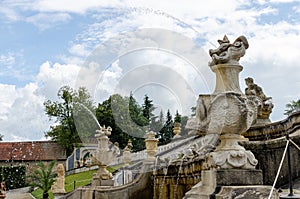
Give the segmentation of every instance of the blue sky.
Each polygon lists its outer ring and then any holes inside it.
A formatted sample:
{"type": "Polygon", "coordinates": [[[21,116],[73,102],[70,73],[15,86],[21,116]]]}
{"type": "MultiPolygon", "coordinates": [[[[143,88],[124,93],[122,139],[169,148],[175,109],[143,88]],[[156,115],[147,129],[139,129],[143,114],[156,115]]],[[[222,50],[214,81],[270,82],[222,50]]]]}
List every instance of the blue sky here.
{"type": "Polygon", "coordinates": [[[300,98],[300,68],[297,64],[300,56],[300,1],[285,0],[265,1],[232,0],[226,1],[211,0],[204,5],[198,1],[146,1],[114,0],[108,1],[34,0],[21,1],[13,0],[0,2],[0,116],[0,132],[6,141],[25,140],[42,140],[51,123],[43,111],[43,103],[46,99],[57,100],[56,95],[58,89],[64,85],[79,86],[79,78],[85,71],[84,65],[93,63],[93,53],[100,52],[97,56],[107,66],[99,67],[89,73],[88,79],[93,79],[85,82],[95,100],[100,101],[117,91],[133,90],[136,98],[141,100],[145,93],[152,95],[157,107],[164,109],[179,110],[186,113],[190,106],[196,103],[195,96],[201,93],[211,93],[214,87],[214,75],[207,66],[208,50],[218,45],[217,40],[223,38],[225,33],[231,41],[241,35],[245,35],[251,45],[240,62],[245,68],[240,75],[241,90],[245,90],[244,78],[251,76],[264,90],[267,96],[272,96],[275,107],[271,116],[272,122],[286,118],[283,114],[286,103],[300,98]],[[175,79],[180,73],[182,83],[187,89],[182,87],[180,92],[176,90],[172,78],[166,76],[168,70],[176,70],[175,79]],[[143,74],[142,71],[151,70],[150,64],[164,66],[165,72],[143,74]],[[155,28],[156,34],[149,41],[149,30],[146,34],[136,31],[155,28]],[[196,48],[188,42],[194,42],[198,50],[186,52],[182,49],[196,48]],[[153,48],[141,51],[127,51],[139,47],[147,48],[149,46],[153,48]],[[145,66],[134,79],[130,76],[145,66]],[[126,89],[118,84],[126,80],[126,89]],[[189,65],[183,57],[188,57],[192,60],[189,65]],[[168,51],[156,50],[163,45],[168,51]],[[173,32],[180,35],[170,34],[164,30],[173,32]],[[138,81],[140,85],[132,84],[138,81]],[[190,65],[196,62],[197,66],[190,65]],[[157,77],[151,79],[151,75],[157,77]]]}

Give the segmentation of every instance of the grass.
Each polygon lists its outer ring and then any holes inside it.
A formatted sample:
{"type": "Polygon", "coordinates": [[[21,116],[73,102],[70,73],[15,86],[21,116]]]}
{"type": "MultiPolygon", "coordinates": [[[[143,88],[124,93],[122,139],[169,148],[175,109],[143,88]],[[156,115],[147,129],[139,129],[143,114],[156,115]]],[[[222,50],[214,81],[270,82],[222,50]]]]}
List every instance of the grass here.
{"type": "MultiPolygon", "coordinates": [[[[74,186],[75,188],[75,189],[82,186],[85,186],[91,183],[93,174],[94,173],[98,170],[90,170],[92,171],[88,171],[70,175],[65,177],[65,188],[66,192],[70,192],[74,190],[74,186]],[[75,182],[75,187],[74,184],[74,180],[75,182]]],[[[37,189],[30,193],[37,199],[42,199],[42,194],[43,194],[41,189],[37,189]]],[[[108,167],[107,170],[112,173],[113,172],[122,166],[121,164],[120,166],[108,167]]],[[[54,197],[51,191],[49,191],[49,199],[54,199],[54,197]]]]}

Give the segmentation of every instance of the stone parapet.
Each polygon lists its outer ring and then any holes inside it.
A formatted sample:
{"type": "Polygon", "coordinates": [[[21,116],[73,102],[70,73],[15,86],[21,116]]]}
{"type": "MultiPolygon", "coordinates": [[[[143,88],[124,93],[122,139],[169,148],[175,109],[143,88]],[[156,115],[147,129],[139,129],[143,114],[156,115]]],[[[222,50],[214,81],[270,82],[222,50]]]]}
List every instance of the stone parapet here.
{"type": "Polygon", "coordinates": [[[284,120],[268,124],[261,125],[252,127],[242,134],[243,136],[247,138],[251,141],[258,141],[274,139],[282,137],[289,133],[293,132],[300,128],[300,112],[296,112],[285,119],[284,120]]]}

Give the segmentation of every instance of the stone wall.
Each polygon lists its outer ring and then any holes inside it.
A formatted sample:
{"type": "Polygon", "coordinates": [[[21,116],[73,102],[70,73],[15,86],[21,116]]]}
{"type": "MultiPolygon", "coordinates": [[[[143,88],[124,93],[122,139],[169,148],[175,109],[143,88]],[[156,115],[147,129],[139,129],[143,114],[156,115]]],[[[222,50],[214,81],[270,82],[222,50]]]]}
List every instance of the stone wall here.
{"type": "Polygon", "coordinates": [[[152,172],[144,172],[146,173],[142,173],[133,181],[125,185],[113,187],[109,186],[100,186],[92,187],[90,186],[79,188],[72,192],[64,196],[63,199],[77,199],[81,198],[88,199],[103,199],[101,198],[110,199],[115,199],[119,198],[126,199],[138,198],[145,199],[153,199],[153,182],[151,176],[152,172]]]}
{"type": "MultiPolygon", "coordinates": [[[[26,168],[26,176],[27,176],[33,173],[33,171],[37,169],[38,168],[36,164],[37,164],[38,161],[25,161],[19,162],[15,161],[17,162],[3,162],[2,161],[1,166],[25,166],[26,168]]],[[[64,165],[65,167],[65,160],[59,160],[58,159],[57,164],[61,164],[60,163],[64,165]]],[[[51,161],[42,161],[44,164],[49,165],[50,165],[51,161]]]]}
{"type": "Polygon", "coordinates": [[[154,176],[154,199],[169,198],[179,199],[183,198],[184,194],[192,188],[196,184],[201,181],[202,161],[187,162],[183,162],[179,161],[174,166],[173,164],[155,171],[154,176]]]}
{"type": "MultiPolygon", "coordinates": [[[[275,139],[263,141],[251,141],[243,144],[245,148],[252,151],[258,161],[257,168],[262,170],[263,174],[263,181],[265,185],[272,185],[275,179],[283,154],[286,145],[286,141],[285,137],[275,139]]],[[[290,143],[292,172],[293,178],[300,178],[300,166],[299,162],[300,156],[300,151],[290,143]]],[[[285,157],[279,177],[277,182],[276,187],[278,187],[284,184],[288,183],[288,172],[287,157],[285,157]]],[[[290,134],[290,138],[300,147],[300,130],[298,130],[290,134]]]]}

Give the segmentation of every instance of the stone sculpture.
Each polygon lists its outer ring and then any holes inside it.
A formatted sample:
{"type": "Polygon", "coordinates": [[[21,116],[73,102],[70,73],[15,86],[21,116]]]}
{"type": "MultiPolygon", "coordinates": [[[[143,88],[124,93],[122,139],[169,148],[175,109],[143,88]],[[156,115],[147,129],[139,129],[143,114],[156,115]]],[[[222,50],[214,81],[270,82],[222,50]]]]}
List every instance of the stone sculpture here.
{"type": "Polygon", "coordinates": [[[65,170],[63,164],[58,164],[56,168],[57,176],[56,180],[52,186],[51,185],[51,190],[53,194],[61,194],[66,193],[64,186],[65,182],[65,170]]]}
{"type": "Polygon", "coordinates": [[[93,174],[92,186],[112,186],[114,183],[112,179],[113,177],[111,173],[106,169],[107,165],[118,155],[120,150],[117,146],[110,143],[109,140],[108,136],[110,136],[112,131],[111,127],[105,128],[105,126],[101,127],[100,126],[100,130],[96,130],[96,132],[95,136],[98,142],[98,146],[96,151],[93,155],[92,165],[98,165],[99,168],[97,172],[93,174]]]}
{"type": "Polygon", "coordinates": [[[257,185],[262,184],[262,176],[261,171],[255,169],[258,162],[252,152],[241,146],[239,142],[247,140],[241,134],[249,129],[257,118],[258,108],[262,102],[267,100],[262,91],[259,87],[249,84],[246,94],[242,93],[239,84],[239,74],[243,68],[239,63],[240,58],[245,55],[246,50],[249,46],[247,39],[243,36],[239,37],[231,44],[226,35],[222,40],[218,40],[220,46],[216,49],[209,50],[211,60],[208,65],[216,75],[216,82],[215,91],[209,95],[200,95],[197,102],[196,113],[196,117],[191,119],[188,123],[187,127],[193,133],[204,135],[202,141],[198,147],[193,147],[190,154],[182,156],[190,159],[190,161],[198,160],[202,161],[201,181],[185,194],[185,199],[204,198],[210,198],[215,192],[217,185],[229,185],[233,180],[236,184],[247,185],[257,185]],[[245,176],[257,176],[257,177],[246,180],[245,176]],[[236,179],[237,174],[240,178],[236,179]]]}
{"type": "Polygon", "coordinates": [[[222,168],[236,168],[251,169],[255,168],[257,161],[251,151],[247,151],[237,143],[246,139],[240,134],[245,132],[252,124],[256,120],[257,114],[257,108],[259,104],[259,98],[255,95],[246,95],[241,92],[239,84],[239,73],[243,68],[239,63],[240,57],[244,56],[246,50],[249,46],[247,39],[243,36],[239,37],[231,44],[225,34],[223,40],[218,40],[220,46],[216,49],[211,49],[209,53],[212,59],[209,65],[212,70],[216,75],[216,87],[214,92],[210,95],[200,95],[197,102],[196,113],[196,117],[191,119],[188,123],[187,127],[193,133],[197,133],[201,135],[205,135],[203,142],[196,153],[197,158],[209,159],[209,163],[211,167],[222,168]]]}
{"type": "Polygon", "coordinates": [[[243,36],[238,37],[231,45],[226,35],[225,35],[223,39],[224,40],[217,40],[220,45],[217,49],[210,49],[209,51],[210,57],[211,55],[212,60],[209,64],[209,66],[211,66],[221,64],[239,64],[239,61],[241,57],[245,55],[245,51],[249,46],[247,39],[243,36]]]}
{"type": "Polygon", "coordinates": [[[271,122],[269,118],[270,115],[274,106],[273,107],[273,103],[271,101],[272,98],[270,97],[266,97],[266,95],[264,93],[262,88],[256,84],[254,82],[253,78],[249,77],[245,79],[245,81],[247,86],[245,89],[245,93],[248,97],[249,96],[253,95],[258,97],[260,101],[258,108],[258,111],[256,125],[269,123],[271,122]]]}
{"type": "Polygon", "coordinates": [[[133,146],[132,143],[131,139],[129,139],[127,144],[125,148],[124,147],[123,158],[125,166],[125,167],[129,166],[129,165],[131,161],[131,151],[133,146]]]}

